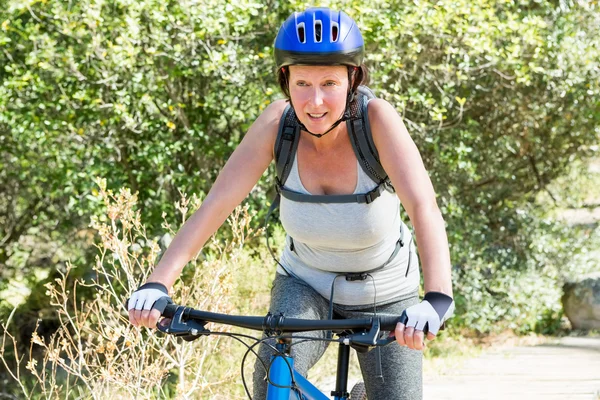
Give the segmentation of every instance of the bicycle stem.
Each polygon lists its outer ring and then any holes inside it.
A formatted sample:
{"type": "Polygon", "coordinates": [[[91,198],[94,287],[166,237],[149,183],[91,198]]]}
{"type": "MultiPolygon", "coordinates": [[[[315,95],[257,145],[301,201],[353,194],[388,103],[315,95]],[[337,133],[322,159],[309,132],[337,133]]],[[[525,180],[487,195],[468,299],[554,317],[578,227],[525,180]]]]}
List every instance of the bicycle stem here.
{"type": "Polygon", "coordinates": [[[350,350],[349,346],[341,342],[338,347],[338,358],[337,369],[336,384],[335,391],[330,392],[332,393],[330,394],[336,398],[348,398],[349,394],[347,390],[348,379],[350,350]]]}

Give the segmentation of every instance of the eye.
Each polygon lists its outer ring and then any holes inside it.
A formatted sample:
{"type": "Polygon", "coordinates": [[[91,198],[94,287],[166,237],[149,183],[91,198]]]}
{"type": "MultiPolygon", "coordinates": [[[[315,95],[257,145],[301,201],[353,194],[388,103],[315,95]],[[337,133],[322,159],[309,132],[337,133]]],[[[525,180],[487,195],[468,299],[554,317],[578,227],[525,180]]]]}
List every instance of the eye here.
{"type": "Polygon", "coordinates": [[[325,84],[325,86],[336,86],[337,84],[337,82],[333,81],[327,81],[325,84]]]}

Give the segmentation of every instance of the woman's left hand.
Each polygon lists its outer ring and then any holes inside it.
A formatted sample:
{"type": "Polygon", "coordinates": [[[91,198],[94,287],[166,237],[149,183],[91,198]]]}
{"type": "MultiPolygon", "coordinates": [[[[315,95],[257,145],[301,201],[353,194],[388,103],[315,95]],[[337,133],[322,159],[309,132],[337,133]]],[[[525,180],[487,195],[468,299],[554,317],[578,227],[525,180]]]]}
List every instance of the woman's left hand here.
{"type": "Polygon", "coordinates": [[[446,320],[452,316],[454,311],[454,300],[449,296],[439,292],[428,292],[421,303],[407,308],[403,313],[401,317],[401,322],[398,323],[395,330],[396,341],[402,346],[406,346],[412,349],[421,350],[424,348],[424,337],[426,332],[428,340],[434,340],[440,328],[446,320]]]}
{"type": "MultiPolygon", "coordinates": [[[[423,350],[425,346],[424,338],[425,334],[422,330],[418,330],[413,327],[408,327],[401,323],[398,323],[395,332],[396,341],[402,346],[405,346],[411,349],[418,350],[423,350]]],[[[437,336],[428,331],[427,336],[427,340],[434,340],[437,336]]]]}

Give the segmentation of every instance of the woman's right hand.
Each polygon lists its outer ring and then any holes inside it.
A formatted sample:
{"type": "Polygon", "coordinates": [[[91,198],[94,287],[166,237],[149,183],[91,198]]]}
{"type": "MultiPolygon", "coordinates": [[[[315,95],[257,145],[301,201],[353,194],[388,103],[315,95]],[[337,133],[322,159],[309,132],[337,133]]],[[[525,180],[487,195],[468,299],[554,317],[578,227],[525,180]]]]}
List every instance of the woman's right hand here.
{"type": "Polygon", "coordinates": [[[156,282],[150,282],[143,285],[134,292],[128,302],[129,321],[136,326],[143,326],[151,328],[155,328],[158,321],[167,304],[171,304],[172,301],[168,294],[168,290],[163,284],[156,282]]]}

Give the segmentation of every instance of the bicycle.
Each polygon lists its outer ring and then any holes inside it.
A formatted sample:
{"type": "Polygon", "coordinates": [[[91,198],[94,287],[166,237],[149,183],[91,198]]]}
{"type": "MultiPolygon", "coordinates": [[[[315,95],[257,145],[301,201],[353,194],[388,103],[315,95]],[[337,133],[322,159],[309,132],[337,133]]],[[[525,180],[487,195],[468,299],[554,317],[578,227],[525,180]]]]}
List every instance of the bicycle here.
{"type": "MultiPolygon", "coordinates": [[[[276,339],[275,352],[268,367],[264,365],[268,383],[267,400],[330,400],[327,396],[294,369],[294,361],[291,353],[292,341],[291,333],[320,330],[332,332],[337,338],[328,335],[328,339],[304,338],[308,340],[326,340],[339,343],[335,391],[330,392],[335,400],[366,400],[366,392],[363,382],[357,383],[349,393],[347,390],[350,346],[359,351],[368,351],[377,346],[384,346],[395,341],[395,337],[381,332],[393,332],[398,322],[406,323],[407,317],[404,313],[399,317],[375,315],[371,318],[357,319],[342,319],[314,320],[287,318],[283,315],[274,315],[269,313],[265,316],[238,316],[208,312],[173,304],[168,304],[162,314],[164,318],[157,326],[160,331],[191,341],[205,335],[215,334],[231,336],[243,343],[248,349],[242,359],[241,377],[247,396],[252,399],[246,384],[243,371],[247,355],[251,352],[258,356],[254,350],[255,346],[270,339],[276,339]],[[259,339],[246,335],[210,331],[204,327],[209,322],[240,327],[263,332],[265,338],[259,339]],[[256,341],[253,345],[249,345],[238,337],[250,338],[256,341]]],[[[294,339],[304,339],[295,335],[294,339]]]]}

